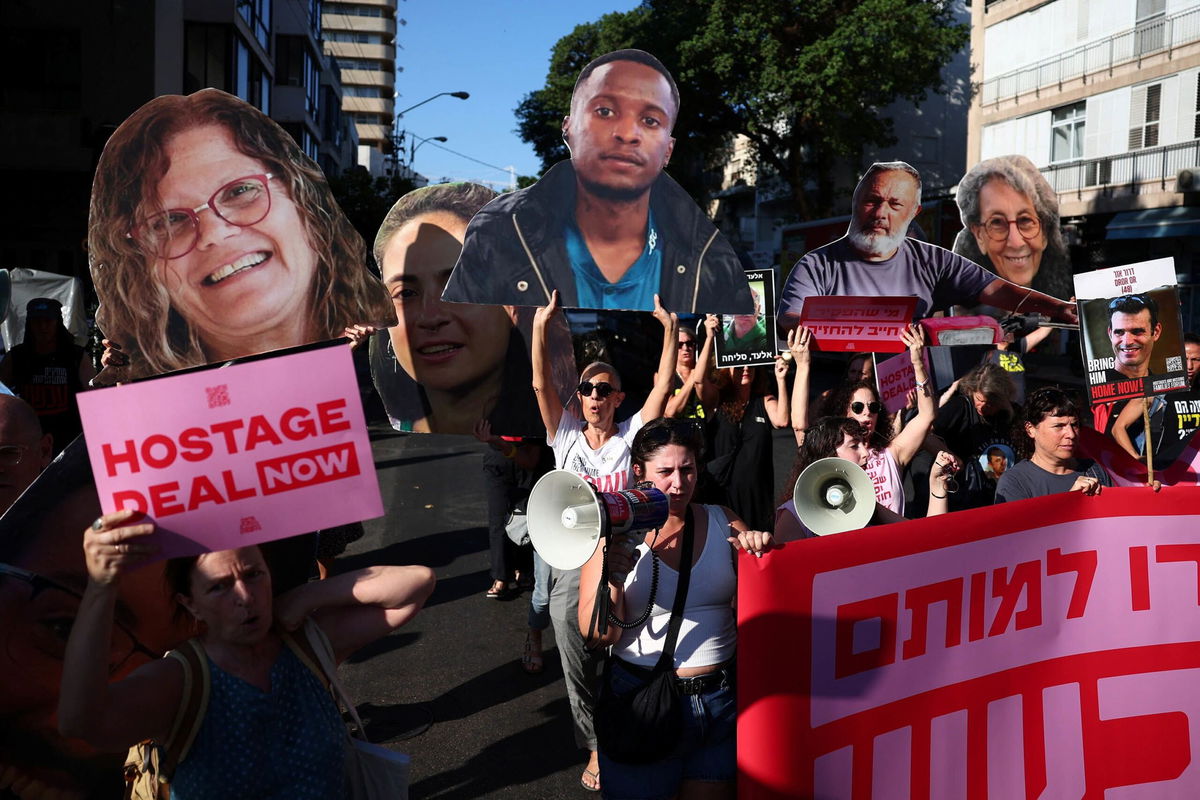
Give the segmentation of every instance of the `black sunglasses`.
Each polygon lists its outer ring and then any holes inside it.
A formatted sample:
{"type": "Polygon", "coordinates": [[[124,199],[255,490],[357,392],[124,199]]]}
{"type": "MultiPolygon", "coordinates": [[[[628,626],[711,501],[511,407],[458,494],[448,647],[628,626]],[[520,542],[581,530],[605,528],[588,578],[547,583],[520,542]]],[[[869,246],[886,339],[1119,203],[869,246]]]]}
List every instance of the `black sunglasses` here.
{"type": "Polygon", "coordinates": [[[578,385],[577,389],[580,395],[586,397],[590,397],[594,391],[598,394],[601,399],[607,398],[617,389],[609,383],[601,381],[595,383],[585,380],[578,385]]]}
{"type": "Polygon", "coordinates": [[[877,401],[873,401],[865,404],[860,401],[855,401],[850,404],[850,409],[853,414],[860,414],[865,409],[874,414],[878,414],[883,412],[884,408],[882,404],[877,401]]]}

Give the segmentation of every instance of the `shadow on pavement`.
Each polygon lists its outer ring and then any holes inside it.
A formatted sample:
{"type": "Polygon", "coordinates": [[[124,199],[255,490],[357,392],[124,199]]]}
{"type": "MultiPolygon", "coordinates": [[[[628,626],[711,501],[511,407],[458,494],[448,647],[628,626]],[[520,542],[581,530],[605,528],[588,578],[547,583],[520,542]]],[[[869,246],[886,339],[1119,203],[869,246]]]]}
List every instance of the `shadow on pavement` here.
{"type": "Polygon", "coordinates": [[[449,565],[465,555],[486,550],[488,545],[486,528],[473,527],[454,531],[450,531],[392,543],[384,547],[373,550],[344,555],[336,560],[335,572],[340,573],[377,565],[399,565],[418,564],[435,568],[449,565]]]}

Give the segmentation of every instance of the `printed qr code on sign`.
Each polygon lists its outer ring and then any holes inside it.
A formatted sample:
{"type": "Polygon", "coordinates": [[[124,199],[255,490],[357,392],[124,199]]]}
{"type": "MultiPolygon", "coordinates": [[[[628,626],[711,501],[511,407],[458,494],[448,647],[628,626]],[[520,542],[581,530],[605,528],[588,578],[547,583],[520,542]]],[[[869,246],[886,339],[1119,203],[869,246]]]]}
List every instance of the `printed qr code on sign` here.
{"type": "Polygon", "coordinates": [[[1166,359],[1166,369],[1169,371],[1175,371],[1183,369],[1182,360],[1181,356],[1171,356],[1166,359]]]}
{"type": "Polygon", "coordinates": [[[231,405],[231,401],[229,395],[227,384],[225,384],[205,388],[209,408],[214,408],[231,405]]]}
{"type": "Polygon", "coordinates": [[[259,531],[263,528],[254,515],[241,518],[240,523],[240,534],[247,534],[259,531]]]}

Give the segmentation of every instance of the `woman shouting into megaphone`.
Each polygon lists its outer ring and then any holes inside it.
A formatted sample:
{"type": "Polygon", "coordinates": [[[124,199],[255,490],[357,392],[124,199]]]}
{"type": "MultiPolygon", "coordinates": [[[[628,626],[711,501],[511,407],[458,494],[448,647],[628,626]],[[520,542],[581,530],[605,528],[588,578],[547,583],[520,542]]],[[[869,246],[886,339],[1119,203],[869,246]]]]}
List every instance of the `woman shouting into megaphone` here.
{"type": "Polygon", "coordinates": [[[579,608],[579,627],[592,647],[612,646],[595,715],[605,797],[733,797],[736,773],[734,672],[736,571],[730,548],[761,554],[772,546],[771,534],[750,529],[727,507],[692,504],[702,443],[690,421],[664,418],[652,421],[638,432],[631,446],[634,475],[665,494],[669,504],[668,520],[632,552],[616,545],[600,548],[582,569],[579,608]],[[602,574],[613,626],[591,624],[602,574]],[[659,703],[649,718],[631,698],[651,692],[674,701],[659,703]]]}

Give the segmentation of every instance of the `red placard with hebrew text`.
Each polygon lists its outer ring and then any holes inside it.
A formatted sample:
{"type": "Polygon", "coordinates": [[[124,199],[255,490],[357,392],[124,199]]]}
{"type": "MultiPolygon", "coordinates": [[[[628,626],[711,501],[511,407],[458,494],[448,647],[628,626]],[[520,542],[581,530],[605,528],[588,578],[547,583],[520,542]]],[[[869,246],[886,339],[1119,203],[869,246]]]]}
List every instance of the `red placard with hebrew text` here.
{"type": "Polygon", "coordinates": [[[1096,498],[1069,493],[796,542],[758,559],[743,556],[739,561],[738,750],[741,800],[793,797],[850,798],[1190,798],[1200,794],[1200,493],[1194,485],[1153,491],[1147,488],[1107,489],[1096,498]]]}
{"type": "Polygon", "coordinates": [[[828,352],[900,352],[906,349],[900,338],[901,331],[912,321],[916,307],[916,297],[811,296],[804,299],[800,322],[813,332],[813,349],[828,352]]]}

